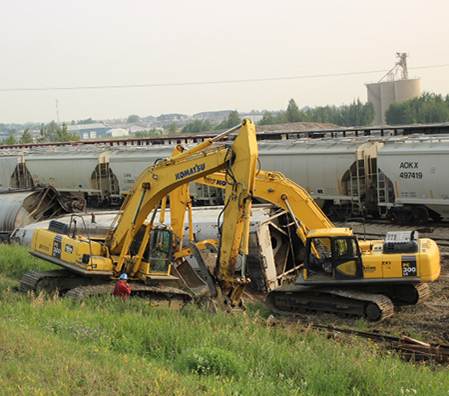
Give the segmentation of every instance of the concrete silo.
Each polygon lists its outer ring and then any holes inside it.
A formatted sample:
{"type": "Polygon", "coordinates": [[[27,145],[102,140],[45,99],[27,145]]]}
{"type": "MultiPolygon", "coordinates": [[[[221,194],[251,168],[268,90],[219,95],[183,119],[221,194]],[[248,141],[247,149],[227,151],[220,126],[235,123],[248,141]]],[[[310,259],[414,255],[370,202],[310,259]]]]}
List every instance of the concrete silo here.
{"type": "Polygon", "coordinates": [[[397,56],[400,60],[396,63],[395,67],[388,72],[380,81],[376,83],[366,84],[367,89],[368,101],[374,104],[376,114],[372,125],[382,125],[386,124],[385,113],[392,102],[399,102],[415,98],[421,96],[421,88],[420,79],[409,79],[406,62],[407,54],[403,53],[397,53],[397,56]],[[396,75],[399,70],[401,70],[402,74],[400,79],[396,79],[396,75]]]}

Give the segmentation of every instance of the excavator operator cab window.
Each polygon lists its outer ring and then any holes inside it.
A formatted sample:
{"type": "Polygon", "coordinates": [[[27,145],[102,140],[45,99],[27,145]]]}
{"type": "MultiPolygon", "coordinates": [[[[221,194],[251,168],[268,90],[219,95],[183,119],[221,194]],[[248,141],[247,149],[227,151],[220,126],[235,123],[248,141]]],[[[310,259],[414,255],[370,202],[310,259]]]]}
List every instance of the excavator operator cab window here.
{"type": "Polygon", "coordinates": [[[321,238],[310,238],[308,241],[308,258],[305,264],[308,278],[318,278],[329,277],[335,279],[351,279],[363,277],[363,266],[360,251],[356,239],[351,237],[323,237],[321,238]]]}
{"type": "Polygon", "coordinates": [[[344,279],[359,278],[363,277],[363,268],[360,250],[356,239],[351,237],[333,238],[333,244],[334,258],[333,263],[335,270],[335,277],[338,279],[344,279]]]}
{"type": "Polygon", "coordinates": [[[309,270],[308,275],[309,277],[315,274],[320,275],[332,276],[333,270],[332,265],[331,242],[330,238],[310,238],[308,241],[308,260],[305,267],[309,270]]]}
{"type": "Polygon", "coordinates": [[[172,242],[173,240],[172,231],[167,229],[159,229],[155,228],[151,233],[150,239],[147,250],[147,261],[150,265],[150,273],[168,273],[170,268],[171,259],[172,253],[172,242]]]}
{"type": "Polygon", "coordinates": [[[336,257],[341,258],[354,258],[354,249],[353,240],[341,239],[335,239],[334,244],[335,251],[336,257]]]}

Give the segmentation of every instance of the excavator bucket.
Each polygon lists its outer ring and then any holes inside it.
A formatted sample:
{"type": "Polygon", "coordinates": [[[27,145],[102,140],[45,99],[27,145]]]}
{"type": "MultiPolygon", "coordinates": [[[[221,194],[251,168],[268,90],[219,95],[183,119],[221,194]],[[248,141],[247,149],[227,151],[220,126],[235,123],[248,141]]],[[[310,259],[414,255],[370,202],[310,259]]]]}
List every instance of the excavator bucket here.
{"type": "Polygon", "coordinates": [[[172,275],[180,278],[183,282],[193,293],[196,296],[202,295],[208,292],[208,288],[206,283],[200,278],[185,258],[181,258],[179,264],[175,265],[172,270],[172,275]]]}

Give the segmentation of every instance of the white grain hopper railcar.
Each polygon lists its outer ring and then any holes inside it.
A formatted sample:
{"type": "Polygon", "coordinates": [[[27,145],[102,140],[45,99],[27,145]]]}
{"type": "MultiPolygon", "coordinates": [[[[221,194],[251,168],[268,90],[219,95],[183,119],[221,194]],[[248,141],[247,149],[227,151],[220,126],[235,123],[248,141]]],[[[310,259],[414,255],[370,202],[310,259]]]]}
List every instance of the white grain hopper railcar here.
{"type": "MultiPolygon", "coordinates": [[[[164,146],[140,147],[129,147],[117,150],[109,156],[109,163],[110,171],[116,176],[120,189],[120,193],[123,194],[129,191],[137,177],[148,167],[156,163],[171,157],[176,146],[174,145],[168,145],[164,146]]],[[[222,204],[224,195],[222,190],[217,188],[191,183],[190,186],[190,193],[195,205],[199,206],[215,204],[222,204]]]]}
{"type": "Polygon", "coordinates": [[[158,161],[171,157],[175,146],[156,146],[152,147],[130,147],[117,150],[110,155],[109,160],[109,166],[111,171],[117,178],[120,188],[120,193],[125,193],[129,191],[137,177],[148,167],[155,164],[158,161]]]}
{"type": "Polygon", "coordinates": [[[436,221],[449,217],[449,136],[413,136],[415,137],[393,138],[385,140],[383,145],[378,152],[378,204],[386,213],[389,220],[394,223],[401,222],[408,223],[423,224],[430,218],[436,221]]]}
{"type": "Polygon", "coordinates": [[[89,151],[66,150],[68,151],[63,151],[35,153],[30,154],[26,158],[26,167],[31,174],[36,184],[51,185],[61,192],[68,192],[75,196],[82,196],[90,201],[89,203],[94,205],[100,203],[104,200],[108,199],[111,194],[118,190],[117,182],[115,176],[109,172],[108,158],[112,151],[87,150],[89,151]]]}
{"type": "Polygon", "coordinates": [[[352,216],[360,216],[365,211],[377,217],[378,213],[376,206],[376,177],[375,172],[378,141],[365,138],[350,138],[348,139],[301,139],[293,141],[277,142],[259,142],[259,157],[262,170],[278,171],[307,190],[328,215],[335,219],[342,219],[352,216]]]}
{"type": "Polygon", "coordinates": [[[3,153],[0,157],[0,191],[11,189],[25,189],[34,187],[34,182],[26,167],[24,159],[24,153],[13,152],[9,153],[3,153]]]}

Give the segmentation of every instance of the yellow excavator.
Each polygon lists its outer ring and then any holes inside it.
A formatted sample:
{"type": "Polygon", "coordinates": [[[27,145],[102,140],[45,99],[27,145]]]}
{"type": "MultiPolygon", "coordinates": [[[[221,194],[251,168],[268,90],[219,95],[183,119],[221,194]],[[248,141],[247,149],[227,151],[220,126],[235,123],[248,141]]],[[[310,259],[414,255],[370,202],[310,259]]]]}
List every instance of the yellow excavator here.
{"type": "MultiPolygon", "coordinates": [[[[415,304],[427,299],[430,293],[427,283],[434,281],[440,276],[440,251],[435,241],[425,238],[419,238],[418,231],[387,232],[385,240],[361,241],[354,235],[351,228],[336,228],[305,190],[279,173],[258,171],[255,181],[254,196],[274,204],[289,213],[295,225],[297,235],[302,242],[303,254],[303,270],[294,283],[272,288],[267,297],[267,302],[273,311],[290,314],[312,312],[329,312],[344,316],[364,316],[373,321],[383,320],[392,316],[394,312],[394,305],[415,304]]],[[[206,185],[225,188],[229,179],[224,171],[205,176],[195,181],[206,185]]],[[[302,266],[295,263],[292,268],[296,269],[302,266]]]]}
{"type": "Polygon", "coordinates": [[[122,273],[126,273],[130,282],[131,293],[148,298],[152,301],[167,301],[172,305],[180,305],[192,299],[182,278],[176,270],[176,259],[185,255],[177,247],[179,240],[168,225],[154,223],[156,210],[166,195],[198,178],[224,169],[232,180],[228,185],[226,192],[227,201],[222,228],[223,237],[219,245],[220,263],[213,280],[216,298],[221,298],[221,304],[233,306],[240,304],[242,292],[248,281],[245,277],[235,276],[236,261],[239,254],[247,255],[250,214],[258,156],[256,133],[254,125],[250,120],[243,120],[242,124],[177,155],[145,169],[136,180],[112,224],[104,241],[82,236],[76,231],[85,226],[81,217],[72,217],[70,224],[54,221],[50,223],[48,229],[40,228],[34,231],[30,254],[64,268],[56,271],[34,271],[24,275],[21,281],[21,291],[51,291],[58,290],[75,299],[79,299],[85,296],[112,292],[111,280],[117,280],[122,273]],[[221,144],[215,143],[236,130],[238,134],[232,144],[221,144]],[[151,221],[145,221],[152,212],[151,221]]]}

